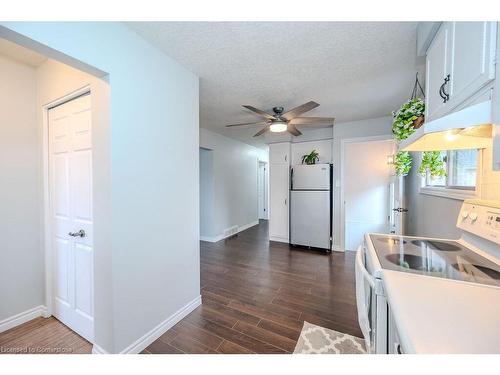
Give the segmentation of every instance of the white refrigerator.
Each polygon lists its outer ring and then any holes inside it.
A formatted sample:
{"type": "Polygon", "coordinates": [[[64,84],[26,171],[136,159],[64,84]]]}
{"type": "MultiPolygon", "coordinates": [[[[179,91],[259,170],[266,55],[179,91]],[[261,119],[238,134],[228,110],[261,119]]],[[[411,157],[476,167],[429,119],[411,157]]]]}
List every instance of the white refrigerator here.
{"type": "Polygon", "coordinates": [[[332,164],[316,164],[314,165],[296,165],[291,168],[290,214],[290,244],[323,249],[331,252],[332,246],[332,214],[333,210],[332,195],[332,164]]]}

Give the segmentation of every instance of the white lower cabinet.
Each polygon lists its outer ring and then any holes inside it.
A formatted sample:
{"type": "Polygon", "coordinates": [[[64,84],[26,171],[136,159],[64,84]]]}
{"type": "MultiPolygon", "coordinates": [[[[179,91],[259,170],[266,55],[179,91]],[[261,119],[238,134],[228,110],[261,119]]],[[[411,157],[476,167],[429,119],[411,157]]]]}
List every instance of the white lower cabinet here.
{"type": "Polygon", "coordinates": [[[289,236],[289,169],[290,171],[289,165],[283,164],[270,164],[269,169],[269,184],[270,188],[269,197],[269,232],[270,240],[284,242],[288,242],[289,236]]]}

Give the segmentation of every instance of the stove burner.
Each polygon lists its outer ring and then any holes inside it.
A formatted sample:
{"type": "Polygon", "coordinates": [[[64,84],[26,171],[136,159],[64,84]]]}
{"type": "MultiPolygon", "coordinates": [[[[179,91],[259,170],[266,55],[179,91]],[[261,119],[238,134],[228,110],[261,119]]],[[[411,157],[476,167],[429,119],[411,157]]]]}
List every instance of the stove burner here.
{"type": "Polygon", "coordinates": [[[426,268],[423,266],[424,260],[421,256],[410,254],[405,254],[401,255],[401,254],[394,253],[386,256],[386,259],[392,263],[397,265],[403,268],[417,270],[423,270],[426,268]]]}
{"type": "Polygon", "coordinates": [[[453,243],[440,241],[432,240],[412,240],[411,243],[417,246],[421,246],[424,245],[440,251],[457,251],[461,250],[461,248],[453,243]]]}
{"type": "MultiPolygon", "coordinates": [[[[471,268],[474,268],[485,274],[489,277],[495,280],[500,280],[500,272],[499,272],[488,267],[472,264],[458,264],[456,263],[451,265],[453,268],[460,272],[464,272],[468,274],[471,274],[471,268]]],[[[478,276],[480,275],[474,274],[472,271],[472,276],[478,276]]]]}
{"type": "MultiPolygon", "coordinates": [[[[388,237],[390,238],[377,238],[378,241],[389,244],[390,245],[399,245],[401,242],[401,240],[396,238],[392,238],[388,237]]],[[[404,240],[403,239],[403,244],[405,244],[408,242],[404,240]]]]}

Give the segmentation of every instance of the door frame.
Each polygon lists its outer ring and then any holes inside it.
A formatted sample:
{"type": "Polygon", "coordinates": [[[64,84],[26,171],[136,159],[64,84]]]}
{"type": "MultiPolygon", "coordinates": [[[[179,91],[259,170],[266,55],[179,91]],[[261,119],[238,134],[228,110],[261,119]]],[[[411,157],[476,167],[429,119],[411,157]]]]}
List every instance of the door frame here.
{"type": "Polygon", "coordinates": [[[346,144],[351,143],[358,143],[374,141],[386,141],[393,140],[393,135],[387,134],[388,135],[383,135],[360,137],[345,138],[341,139],[340,144],[340,209],[340,244],[342,251],[346,251],[345,246],[345,203],[344,199],[345,187],[345,180],[344,176],[345,172],[345,148],[346,144]]]}
{"type": "Polygon", "coordinates": [[[50,178],[49,173],[50,169],[49,162],[49,110],[79,97],[87,94],[91,95],[91,90],[90,85],[86,85],[46,104],[42,105],[42,152],[43,174],[42,178],[43,184],[43,211],[44,241],[43,245],[45,258],[45,304],[46,308],[43,316],[47,318],[53,315],[53,299],[54,295],[53,291],[54,283],[54,254],[52,246],[52,229],[50,213],[52,207],[52,203],[50,199],[50,178]]]}

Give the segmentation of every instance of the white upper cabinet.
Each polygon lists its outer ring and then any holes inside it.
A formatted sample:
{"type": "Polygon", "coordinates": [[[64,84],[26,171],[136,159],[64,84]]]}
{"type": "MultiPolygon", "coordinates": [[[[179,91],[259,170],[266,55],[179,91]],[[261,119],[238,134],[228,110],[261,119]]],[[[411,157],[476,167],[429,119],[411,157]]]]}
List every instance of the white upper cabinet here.
{"type": "Polygon", "coordinates": [[[290,145],[289,141],[284,143],[274,143],[269,145],[269,160],[270,164],[283,164],[290,165],[290,145]]]}
{"type": "Polygon", "coordinates": [[[427,52],[426,65],[426,119],[431,119],[438,116],[440,112],[444,112],[445,103],[442,91],[444,84],[444,80],[450,70],[450,64],[449,52],[451,45],[451,28],[449,23],[444,23],[439,30],[434,39],[427,52]]]}
{"type": "Polygon", "coordinates": [[[495,78],[496,22],[445,22],[441,26],[427,52],[426,67],[426,121],[433,120],[446,114],[470,98],[495,78]]]}
{"type": "Polygon", "coordinates": [[[495,77],[494,63],[496,43],[496,22],[453,22],[452,59],[449,88],[450,100],[450,106],[454,106],[459,104],[467,99],[495,77]]]}

